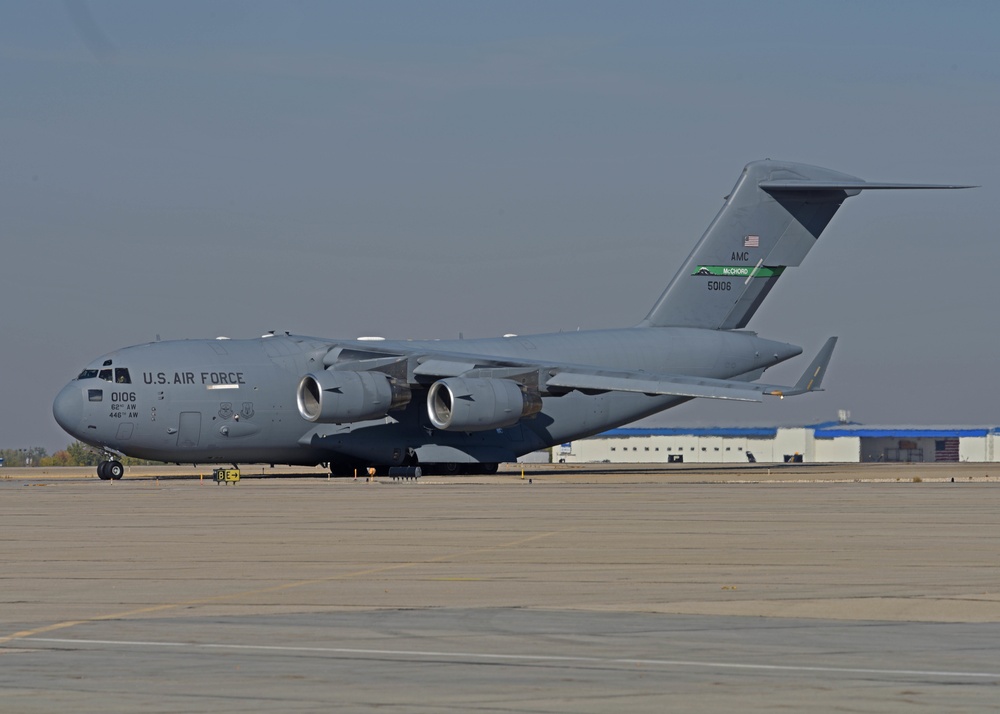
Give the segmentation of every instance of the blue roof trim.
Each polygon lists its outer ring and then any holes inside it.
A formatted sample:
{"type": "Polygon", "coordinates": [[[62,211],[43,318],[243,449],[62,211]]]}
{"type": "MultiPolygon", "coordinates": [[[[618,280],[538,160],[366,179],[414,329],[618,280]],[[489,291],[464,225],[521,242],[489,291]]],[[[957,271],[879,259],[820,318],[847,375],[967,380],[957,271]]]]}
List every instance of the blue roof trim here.
{"type": "Polygon", "coordinates": [[[604,432],[600,436],[612,438],[651,436],[702,436],[731,437],[774,437],[777,433],[777,428],[732,427],[728,428],[715,427],[707,428],[619,428],[604,432]]]}
{"type": "Polygon", "coordinates": [[[837,420],[832,420],[813,424],[805,425],[804,428],[818,430],[834,427],[848,427],[853,425],[862,426],[857,422],[841,422],[837,420]]]}
{"type": "Polygon", "coordinates": [[[984,437],[991,431],[985,428],[973,429],[918,429],[912,428],[890,429],[842,428],[818,429],[814,432],[815,438],[859,437],[864,438],[947,438],[970,437],[984,437]]]}
{"type": "MultiPolygon", "coordinates": [[[[1000,432],[1000,428],[994,429],[989,427],[967,428],[960,427],[950,428],[916,428],[912,427],[886,428],[867,428],[861,425],[843,424],[836,422],[828,422],[803,428],[813,429],[814,438],[827,439],[846,437],[877,438],[941,438],[984,437],[994,431],[1000,432]]],[[[614,438],[666,436],[772,438],[777,435],[778,427],[717,427],[695,428],[655,428],[625,427],[602,432],[599,437],[614,438]]]]}

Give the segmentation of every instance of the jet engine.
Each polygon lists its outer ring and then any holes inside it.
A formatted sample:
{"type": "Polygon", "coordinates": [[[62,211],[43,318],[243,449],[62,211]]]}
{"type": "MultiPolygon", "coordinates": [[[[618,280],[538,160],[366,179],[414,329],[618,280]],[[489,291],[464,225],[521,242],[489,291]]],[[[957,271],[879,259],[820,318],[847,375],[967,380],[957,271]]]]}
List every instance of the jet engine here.
{"type": "Polygon", "coordinates": [[[302,417],[312,422],[329,423],[342,423],[368,420],[383,417],[391,410],[405,406],[410,401],[411,391],[407,385],[395,382],[387,375],[381,372],[326,371],[304,375],[300,382],[297,391],[297,406],[302,417]]]}
{"type": "Polygon", "coordinates": [[[428,417],[435,428],[448,431],[484,431],[513,425],[521,419],[538,413],[542,407],[541,397],[536,393],[522,388],[517,382],[503,379],[447,378],[435,382],[429,389],[427,399],[428,417]]]}

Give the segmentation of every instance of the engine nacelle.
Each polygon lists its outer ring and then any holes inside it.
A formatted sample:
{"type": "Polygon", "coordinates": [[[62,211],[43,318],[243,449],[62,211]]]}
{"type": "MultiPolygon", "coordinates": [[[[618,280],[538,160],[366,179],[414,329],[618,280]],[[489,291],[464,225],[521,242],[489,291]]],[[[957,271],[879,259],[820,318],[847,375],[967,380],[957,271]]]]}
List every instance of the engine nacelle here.
{"type": "Polygon", "coordinates": [[[304,375],[300,382],[297,391],[297,406],[302,417],[312,422],[329,423],[341,423],[361,421],[383,417],[391,410],[405,406],[410,401],[411,392],[408,386],[394,382],[388,375],[380,372],[326,371],[304,375]]]}
{"type": "Polygon", "coordinates": [[[483,431],[514,425],[521,419],[538,413],[542,407],[541,397],[536,393],[525,390],[516,382],[503,379],[447,378],[435,382],[429,389],[427,399],[428,417],[435,428],[448,431],[483,431]]]}

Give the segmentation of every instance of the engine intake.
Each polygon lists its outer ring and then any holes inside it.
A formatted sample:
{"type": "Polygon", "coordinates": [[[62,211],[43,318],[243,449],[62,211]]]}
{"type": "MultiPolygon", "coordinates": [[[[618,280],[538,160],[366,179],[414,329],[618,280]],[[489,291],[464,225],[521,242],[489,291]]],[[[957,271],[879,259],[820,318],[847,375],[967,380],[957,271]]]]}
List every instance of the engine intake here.
{"type": "Polygon", "coordinates": [[[394,382],[388,375],[380,372],[325,371],[305,375],[300,381],[297,391],[297,405],[301,416],[308,421],[324,423],[340,423],[361,421],[383,417],[391,410],[408,405],[412,394],[408,386],[394,382]]]}
{"type": "Polygon", "coordinates": [[[521,419],[538,413],[542,407],[541,397],[535,392],[528,391],[512,380],[495,379],[446,378],[435,382],[429,389],[427,399],[428,416],[434,427],[447,431],[483,431],[514,425],[521,419]]]}

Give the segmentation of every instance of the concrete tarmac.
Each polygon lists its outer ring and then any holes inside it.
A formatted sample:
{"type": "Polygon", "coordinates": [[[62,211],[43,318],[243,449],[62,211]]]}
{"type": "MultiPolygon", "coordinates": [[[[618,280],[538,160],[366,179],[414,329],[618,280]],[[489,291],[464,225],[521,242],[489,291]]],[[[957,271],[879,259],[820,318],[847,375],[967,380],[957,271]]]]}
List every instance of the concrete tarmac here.
{"type": "Polygon", "coordinates": [[[746,469],[664,472],[652,468],[616,469],[537,468],[490,477],[434,478],[403,482],[307,478],[245,478],[235,486],[156,474],[103,483],[91,478],[0,479],[0,712],[181,712],[381,710],[404,711],[608,712],[826,710],[995,712],[1000,695],[1000,491],[981,464],[906,471],[829,466],[810,481],[807,469],[748,479],[746,469]]]}

